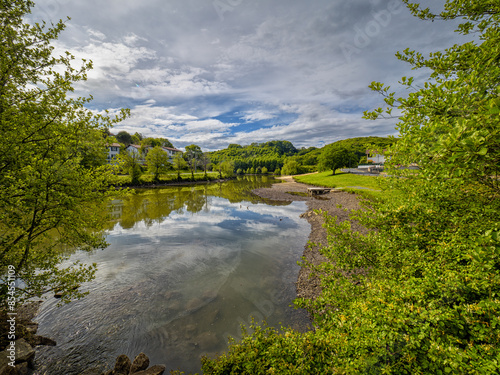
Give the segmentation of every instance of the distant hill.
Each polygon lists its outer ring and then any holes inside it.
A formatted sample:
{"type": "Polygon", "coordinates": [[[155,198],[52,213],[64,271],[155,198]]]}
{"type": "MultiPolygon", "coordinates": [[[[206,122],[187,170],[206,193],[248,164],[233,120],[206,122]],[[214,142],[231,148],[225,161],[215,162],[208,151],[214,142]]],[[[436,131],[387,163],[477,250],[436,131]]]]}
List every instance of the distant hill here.
{"type": "Polygon", "coordinates": [[[270,172],[282,167],[284,160],[288,157],[296,155],[298,151],[290,141],[270,141],[263,143],[253,143],[250,145],[243,146],[236,144],[230,144],[228,148],[210,153],[210,158],[212,162],[217,163],[228,160],[235,162],[235,169],[241,169],[245,171],[250,168],[266,167],[270,172]]]}

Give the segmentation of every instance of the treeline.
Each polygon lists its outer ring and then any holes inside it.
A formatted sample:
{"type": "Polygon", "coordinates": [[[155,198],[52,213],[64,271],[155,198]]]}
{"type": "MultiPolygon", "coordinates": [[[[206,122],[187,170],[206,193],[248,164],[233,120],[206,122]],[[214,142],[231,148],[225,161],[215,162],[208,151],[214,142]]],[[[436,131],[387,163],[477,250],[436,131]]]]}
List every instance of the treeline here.
{"type": "Polygon", "coordinates": [[[234,168],[237,173],[259,173],[264,167],[269,172],[275,172],[281,169],[287,157],[295,156],[299,152],[290,141],[271,141],[264,143],[252,143],[251,145],[243,146],[236,144],[231,144],[225,149],[209,153],[211,161],[216,164],[226,161],[230,161],[234,163],[234,168]]]}
{"type": "Polygon", "coordinates": [[[350,163],[341,166],[350,166],[355,167],[361,162],[366,162],[366,150],[377,150],[382,152],[395,142],[396,138],[380,137],[359,137],[338,141],[320,148],[313,147],[297,149],[290,141],[271,141],[263,143],[254,143],[244,146],[237,144],[231,144],[225,149],[209,153],[211,163],[218,164],[227,161],[234,163],[234,171],[238,174],[268,173],[281,174],[298,174],[312,172],[322,168],[321,158],[328,158],[332,150],[346,150],[350,156],[350,163]]]}

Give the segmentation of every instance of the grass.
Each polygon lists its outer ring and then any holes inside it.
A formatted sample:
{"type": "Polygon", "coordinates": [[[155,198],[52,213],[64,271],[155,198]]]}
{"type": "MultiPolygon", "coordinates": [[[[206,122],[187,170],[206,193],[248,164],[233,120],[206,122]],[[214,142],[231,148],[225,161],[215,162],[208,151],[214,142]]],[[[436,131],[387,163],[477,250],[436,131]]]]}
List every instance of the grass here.
{"type": "Polygon", "coordinates": [[[330,171],[313,174],[299,176],[295,176],[294,179],[299,182],[315,186],[327,187],[340,189],[358,194],[370,199],[383,199],[387,197],[387,191],[381,192],[380,177],[366,176],[348,173],[338,172],[334,175],[332,175],[332,171],[330,171]]]}

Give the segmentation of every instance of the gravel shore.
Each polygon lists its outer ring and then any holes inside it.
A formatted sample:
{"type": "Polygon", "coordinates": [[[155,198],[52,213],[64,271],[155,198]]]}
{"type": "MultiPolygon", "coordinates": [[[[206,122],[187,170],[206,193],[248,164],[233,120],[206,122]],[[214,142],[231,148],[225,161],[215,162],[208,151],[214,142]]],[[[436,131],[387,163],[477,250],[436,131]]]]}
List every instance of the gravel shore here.
{"type": "MultiPolygon", "coordinates": [[[[308,210],[300,216],[305,218],[311,226],[311,232],[309,236],[310,242],[317,244],[326,244],[327,240],[326,230],[323,227],[324,220],[321,215],[317,215],[314,211],[320,209],[326,212],[331,216],[337,216],[339,221],[349,220],[349,211],[360,208],[359,203],[359,196],[346,192],[333,190],[329,193],[320,196],[316,198],[306,196],[308,188],[313,186],[295,182],[292,177],[283,177],[279,178],[284,182],[274,184],[269,188],[254,189],[253,193],[263,198],[280,201],[307,201],[308,210]],[[342,208],[336,206],[341,204],[342,208]]],[[[311,272],[308,268],[302,267],[300,271],[296,285],[297,293],[297,297],[314,298],[320,294],[320,280],[316,277],[310,277],[311,272]]],[[[311,247],[306,245],[303,255],[307,261],[315,265],[324,262],[325,258],[318,252],[318,246],[311,247]]],[[[363,228],[356,222],[351,222],[352,228],[357,231],[364,232],[363,228]]]]}

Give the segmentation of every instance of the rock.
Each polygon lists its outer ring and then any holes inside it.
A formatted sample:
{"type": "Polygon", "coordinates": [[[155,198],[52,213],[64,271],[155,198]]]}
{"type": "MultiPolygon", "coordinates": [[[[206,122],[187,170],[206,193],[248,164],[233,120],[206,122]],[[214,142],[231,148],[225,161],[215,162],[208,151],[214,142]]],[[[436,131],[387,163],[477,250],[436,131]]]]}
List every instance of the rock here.
{"type": "Polygon", "coordinates": [[[16,371],[15,367],[9,366],[10,359],[9,361],[8,356],[9,355],[6,351],[2,351],[1,353],[0,351],[0,375],[17,375],[17,371],[16,371]]]}
{"type": "Polygon", "coordinates": [[[123,355],[118,356],[116,360],[115,366],[113,372],[114,375],[128,375],[130,371],[131,366],[131,362],[129,358],[125,355],[121,354],[123,355]]]}
{"type": "Polygon", "coordinates": [[[15,367],[16,370],[18,375],[27,375],[29,371],[28,364],[27,362],[22,362],[24,363],[17,364],[15,367]]]}
{"type": "Polygon", "coordinates": [[[165,366],[161,365],[156,365],[146,370],[135,373],[133,374],[136,375],[162,375],[164,372],[166,368],[165,366]]]}
{"type": "Polygon", "coordinates": [[[38,311],[42,303],[42,301],[34,301],[32,302],[27,302],[17,308],[17,319],[20,321],[32,322],[31,321],[38,313],[38,311]]]}
{"type": "Polygon", "coordinates": [[[148,357],[143,353],[140,353],[134,360],[130,369],[130,374],[134,374],[140,371],[146,370],[148,367],[150,362],[148,357]]]}
{"type": "Polygon", "coordinates": [[[29,322],[25,327],[28,333],[32,334],[36,334],[36,333],[38,329],[38,323],[29,322]]]}
{"type": "Polygon", "coordinates": [[[199,298],[195,297],[189,301],[188,302],[185,306],[185,310],[189,311],[193,311],[197,310],[203,305],[203,301],[199,298]]]}
{"type": "Polygon", "coordinates": [[[16,361],[16,363],[27,362],[31,365],[33,360],[35,356],[35,352],[34,350],[28,342],[24,339],[19,339],[15,341],[16,361]]]}
{"type": "Polygon", "coordinates": [[[54,298],[58,299],[62,298],[63,294],[63,292],[61,291],[56,291],[54,294],[54,298]]]}
{"type": "Polygon", "coordinates": [[[56,346],[57,344],[55,341],[49,338],[42,336],[36,335],[34,335],[28,339],[29,343],[34,346],[42,345],[47,346],[56,346]]]}

